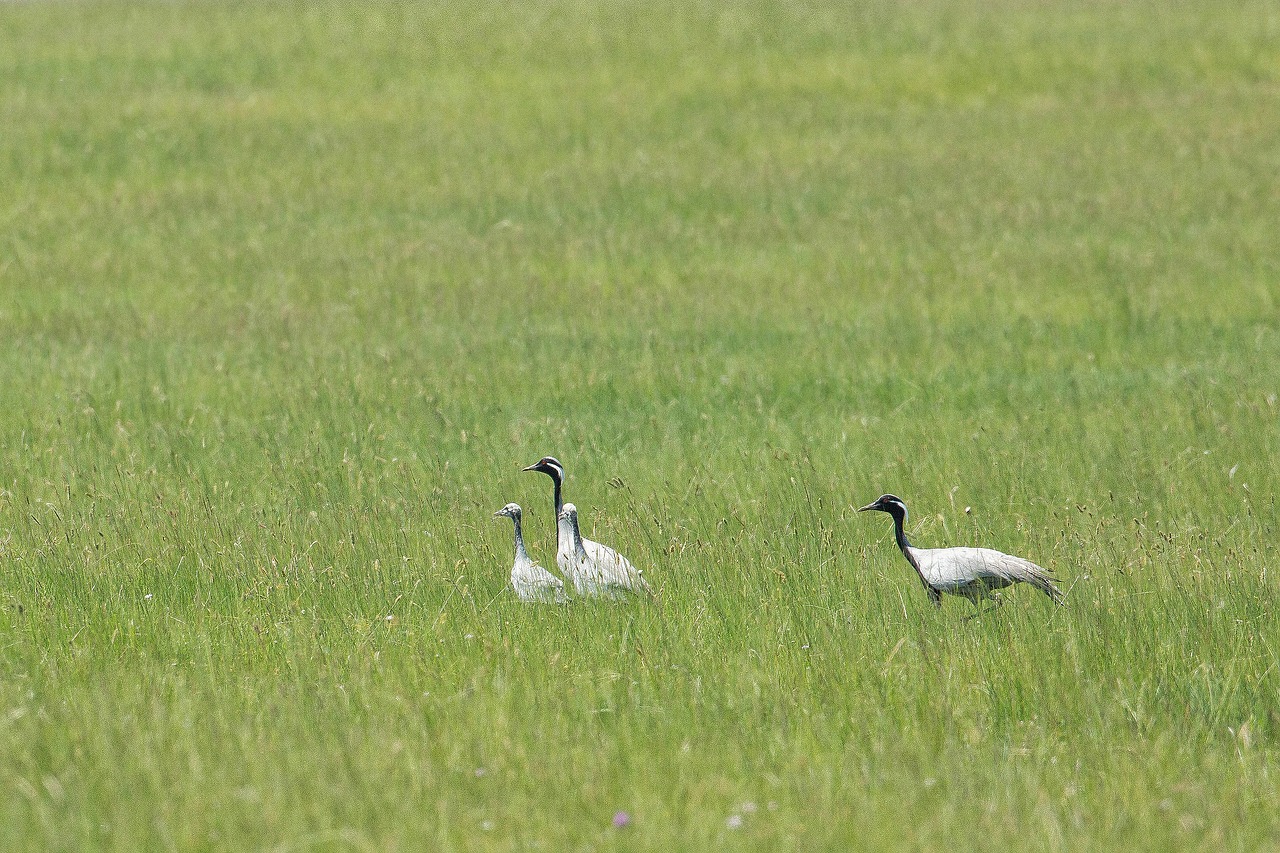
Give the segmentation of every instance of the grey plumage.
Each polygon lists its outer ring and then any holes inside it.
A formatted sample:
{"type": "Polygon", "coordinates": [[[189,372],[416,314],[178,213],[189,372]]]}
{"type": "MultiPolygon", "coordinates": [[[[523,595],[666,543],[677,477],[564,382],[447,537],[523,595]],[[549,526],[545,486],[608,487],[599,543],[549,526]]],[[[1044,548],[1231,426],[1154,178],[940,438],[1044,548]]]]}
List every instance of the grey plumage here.
{"type": "Polygon", "coordinates": [[[655,594],[641,571],[614,549],[582,537],[579,529],[577,511],[573,503],[565,503],[558,518],[563,530],[561,535],[569,538],[573,547],[572,569],[566,572],[574,584],[576,591],[581,595],[619,599],[634,593],[643,593],[651,597],[655,594]]]}
{"type": "Polygon", "coordinates": [[[961,547],[930,549],[916,548],[909,543],[904,532],[907,515],[906,503],[894,495],[886,494],[857,511],[882,511],[894,518],[896,541],[904,556],[918,574],[931,600],[940,606],[942,592],[966,598],[975,604],[992,597],[993,591],[1021,582],[1028,583],[1041,591],[1059,605],[1064,605],[1064,597],[1049,572],[1031,561],[987,548],[961,547]]]}
{"type": "Polygon", "coordinates": [[[514,548],[515,554],[510,577],[511,585],[517,596],[523,601],[561,604],[569,601],[564,589],[563,581],[536,563],[529,557],[523,542],[521,526],[522,511],[518,504],[509,503],[493,515],[497,517],[506,517],[512,520],[514,527],[514,548]]]}

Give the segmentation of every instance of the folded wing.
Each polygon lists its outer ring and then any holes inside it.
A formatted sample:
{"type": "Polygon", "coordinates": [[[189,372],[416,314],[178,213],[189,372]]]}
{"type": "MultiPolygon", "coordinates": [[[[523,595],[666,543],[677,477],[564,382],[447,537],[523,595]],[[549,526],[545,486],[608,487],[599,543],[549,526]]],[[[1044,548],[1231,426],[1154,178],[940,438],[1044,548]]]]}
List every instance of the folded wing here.
{"type": "Polygon", "coordinates": [[[1056,585],[1052,576],[1043,568],[1025,559],[986,548],[947,548],[943,549],[913,549],[922,573],[931,584],[940,589],[951,591],[980,581],[993,590],[1020,582],[1028,583],[1046,594],[1057,604],[1063,604],[1063,595],[1056,585]]]}
{"type": "Polygon", "coordinates": [[[583,544],[596,581],[606,590],[634,592],[639,591],[651,596],[653,592],[640,570],[617,551],[600,543],[584,539],[583,544]]]}

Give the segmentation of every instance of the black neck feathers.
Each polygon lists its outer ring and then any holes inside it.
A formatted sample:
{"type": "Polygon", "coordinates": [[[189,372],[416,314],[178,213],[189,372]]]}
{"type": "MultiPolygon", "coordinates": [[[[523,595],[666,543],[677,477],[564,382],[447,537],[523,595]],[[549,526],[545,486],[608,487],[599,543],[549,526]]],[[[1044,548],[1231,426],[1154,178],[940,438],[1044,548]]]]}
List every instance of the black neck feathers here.
{"type": "Polygon", "coordinates": [[[904,506],[900,504],[889,504],[885,510],[893,517],[895,532],[895,538],[899,547],[905,554],[910,545],[905,533],[905,525],[907,514],[904,506]]]}

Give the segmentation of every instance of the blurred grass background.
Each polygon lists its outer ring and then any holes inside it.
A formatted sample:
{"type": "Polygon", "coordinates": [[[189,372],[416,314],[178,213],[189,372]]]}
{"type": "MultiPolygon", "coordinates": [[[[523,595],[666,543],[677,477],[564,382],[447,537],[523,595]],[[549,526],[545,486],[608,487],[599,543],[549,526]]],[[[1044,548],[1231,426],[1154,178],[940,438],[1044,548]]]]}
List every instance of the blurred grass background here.
{"type": "Polygon", "coordinates": [[[924,3],[7,4],[0,8],[0,366],[6,391],[0,413],[0,840],[7,849],[420,849],[1267,848],[1280,842],[1276,763],[1280,710],[1274,575],[1280,199],[1280,12],[1270,3],[928,3],[924,3]],[[510,530],[489,516],[510,499],[523,504],[533,554],[553,564],[549,482],[518,471],[546,452],[564,460],[587,530],[642,564],[662,593],[655,606],[522,608],[505,592],[510,530]],[[1071,591],[1066,611],[1020,589],[997,616],[968,623],[962,601],[933,612],[879,519],[851,512],[885,490],[907,499],[919,545],[987,544],[1054,568],[1071,591]]]}

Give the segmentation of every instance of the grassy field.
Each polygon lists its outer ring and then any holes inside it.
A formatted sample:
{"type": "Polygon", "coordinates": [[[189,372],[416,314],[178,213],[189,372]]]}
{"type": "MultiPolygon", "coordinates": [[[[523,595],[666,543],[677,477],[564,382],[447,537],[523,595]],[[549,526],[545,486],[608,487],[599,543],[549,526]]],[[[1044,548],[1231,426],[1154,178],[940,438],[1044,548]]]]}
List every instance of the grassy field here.
{"type": "Polygon", "coordinates": [[[1275,849],[1280,846],[1280,582],[1276,568],[1280,444],[1280,13],[1274,3],[1043,2],[655,3],[522,2],[453,4],[2,3],[0,23],[0,850],[362,850],[1275,849]],[[522,503],[533,556],[554,564],[550,481],[519,470],[545,453],[562,459],[586,530],[641,564],[661,595],[655,604],[522,607],[506,589],[511,525],[490,515],[509,500],[522,503]],[[852,511],[887,490],[908,500],[917,545],[984,544],[1027,556],[1059,573],[1069,607],[1019,588],[997,614],[970,621],[962,600],[933,610],[879,515],[852,511]]]}

